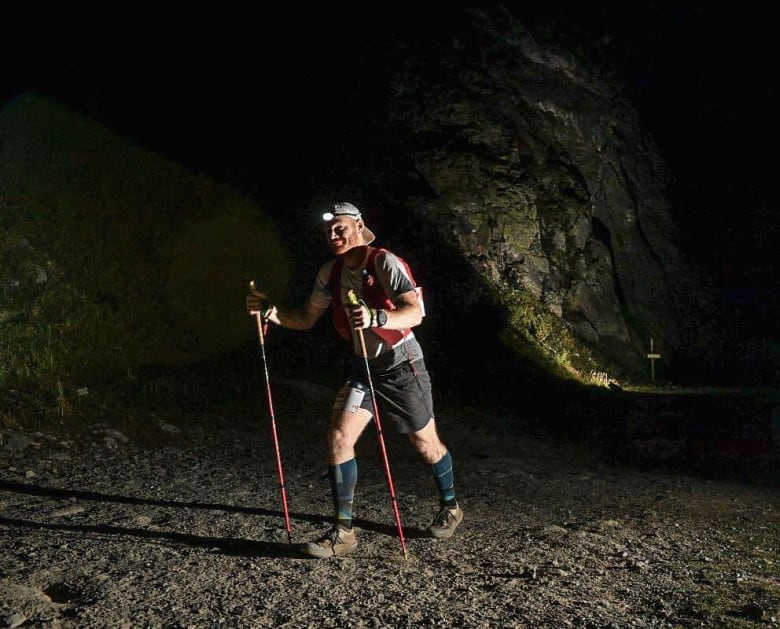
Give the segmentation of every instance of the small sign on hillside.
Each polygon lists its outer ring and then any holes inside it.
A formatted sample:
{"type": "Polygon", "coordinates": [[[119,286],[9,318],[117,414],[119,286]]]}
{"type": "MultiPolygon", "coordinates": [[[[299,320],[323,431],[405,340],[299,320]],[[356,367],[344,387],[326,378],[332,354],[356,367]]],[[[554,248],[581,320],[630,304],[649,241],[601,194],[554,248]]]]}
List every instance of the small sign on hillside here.
{"type": "Polygon", "coordinates": [[[654,382],[655,380],[655,360],[662,358],[662,354],[654,352],[654,343],[653,338],[650,338],[650,353],[647,354],[647,358],[648,358],[650,362],[651,372],[651,381],[654,382]]]}

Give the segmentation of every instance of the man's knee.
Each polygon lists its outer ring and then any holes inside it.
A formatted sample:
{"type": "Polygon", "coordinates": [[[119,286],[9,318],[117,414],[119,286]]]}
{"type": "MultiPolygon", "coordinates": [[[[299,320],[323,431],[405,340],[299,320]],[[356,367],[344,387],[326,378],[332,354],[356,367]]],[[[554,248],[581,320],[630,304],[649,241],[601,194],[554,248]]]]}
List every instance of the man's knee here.
{"type": "Polygon", "coordinates": [[[361,409],[354,413],[346,413],[342,412],[334,413],[328,433],[328,444],[331,454],[345,453],[350,454],[365,427],[372,417],[367,411],[361,409]]]}
{"type": "Polygon", "coordinates": [[[440,460],[446,453],[446,447],[441,441],[435,428],[435,424],[433,419],[422,430],[410,434],[410,440],[425,461],[432,464],[440,460]]]}
{"type": "Polygon", "coordinates": [[[350,432],[339,426],[332,426],[328,434],[328,443],[332,451],[333,450],[341,450],[345,448],[350,448],[355,445],[355,441],[352,437],[350,432]]]}

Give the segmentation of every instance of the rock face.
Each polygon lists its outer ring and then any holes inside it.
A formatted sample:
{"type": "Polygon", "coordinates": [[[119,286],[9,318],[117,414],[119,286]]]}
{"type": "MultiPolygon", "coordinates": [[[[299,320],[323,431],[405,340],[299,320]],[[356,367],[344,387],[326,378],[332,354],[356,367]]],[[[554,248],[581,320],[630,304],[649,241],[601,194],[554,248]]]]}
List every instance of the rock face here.
{"type": "Polygon", "coordinates": [[[642,136],[638,119],[618,88],[600,80],[569,56],[544,50],[512,23],[476,19],[471,41],[454,42],[435,62],[444,73],[426,82],[424,67],[435,60],[423,58],[402,77],[393,113],[407,128],[411,137],[426,137],[425,143],[411,141],[409,149],[419,171],[436,194],[424,211],[446,240],[453,243],[491,283],[500,287],[510,305],[530,296],[566,325],[576,338],[618,364],[636,370],[642,365],[650,336],[674,346],[680,340],[674,292],[682,271],[679,254],[673,243],[674,230],[664,192],[667,175],[649,139],[642,136]]]}

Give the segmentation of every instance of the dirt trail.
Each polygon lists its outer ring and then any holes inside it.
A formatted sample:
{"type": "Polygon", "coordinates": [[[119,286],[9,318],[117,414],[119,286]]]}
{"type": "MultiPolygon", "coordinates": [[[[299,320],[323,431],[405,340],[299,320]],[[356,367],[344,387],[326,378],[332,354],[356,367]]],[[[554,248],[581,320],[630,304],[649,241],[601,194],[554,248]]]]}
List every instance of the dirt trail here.
{"type": "Polygon", "coordinates": [[[359,548],[347,557],[318,560],[303,557],[298,546],[328,527],[331,501],[325,480],[323,418],[292,413],[292,399],[282,389],[277,405],[294,540],[288,544],[270,438],[263,422],[226,417],[204,429],[168,426],[165,439],[151,446],[106,425],[71,440],[44,434],[4,434],[0,458],[0,627],[412,627],[423,626],[508,627],[748,627],[776,625],[780,609],[780,500],[776,490],[707,480],[658,471],[640,471],[603,465],[576,448],[485,429],[466,409],[440,409],[440,430],[456,461],[456,488],[467,517],[455,538],[441,542],[428,538],[424,532],[436,510],[435,490],[429,472],[401,437],[387,431],[386,440],[409,551],[407,561],[401,553],[375,436],[367,433],[359,445],[360,479],[355,501],[359,548]]]}

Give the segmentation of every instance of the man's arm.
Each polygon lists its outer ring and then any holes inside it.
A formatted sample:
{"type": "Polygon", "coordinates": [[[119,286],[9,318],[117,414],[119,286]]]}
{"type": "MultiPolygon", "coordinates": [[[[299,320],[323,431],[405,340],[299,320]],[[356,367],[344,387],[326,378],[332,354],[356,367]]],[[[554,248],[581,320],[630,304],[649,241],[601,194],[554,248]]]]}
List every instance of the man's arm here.
{"type": "Polygon", "coordinates": [[[415,327],[421,323],[423,318],[423,310],[416,290],[412,290],[401,294],[392,300],[397,310],[384,310],[387,316],[387,323],[381,327],[392,329],[403,329],[415,327]]]}
{"type": "MultiPolygon", "coordinates": [[[[423,310],[416,290],[411,290],[398,295],[392,300],[396,310],[381,310],[387,317],[386,323],[380,327],[387,329],[400,330],[415,327],[421,323],[423,316],[423,310]]],[[[351,321],[354,329],[364,329],[370,327],[378,327],[376,316],[372,317],[371,311],[363,306],[355,306],[351,312],[351,321]]]]}
{"type": "Polygon", "coordinates": [[[308,300],[300,309],[287,309],[279,310],[276,306],[272,306],[269,319],[272,322],[287,328],[297,330],[305,330],[309,329],[313,326],[326,310],[315,306],[308,300]]]}
{"type": "MultiPolygon", "coordinates": [[[[286,308],[280,309],[276,306],[270,306],[264,314],[265,319],[277,325],[287,328],[297,330],[306,330],[311,328],[322,315],[327,308],[320,308],[307,301],[301,308],[286,308]]],[[[263,299],[265,300],[265,294],[257,291],[252,291],[246,300],[248,313],[253,314],[262,310],[263,299]]]]}

